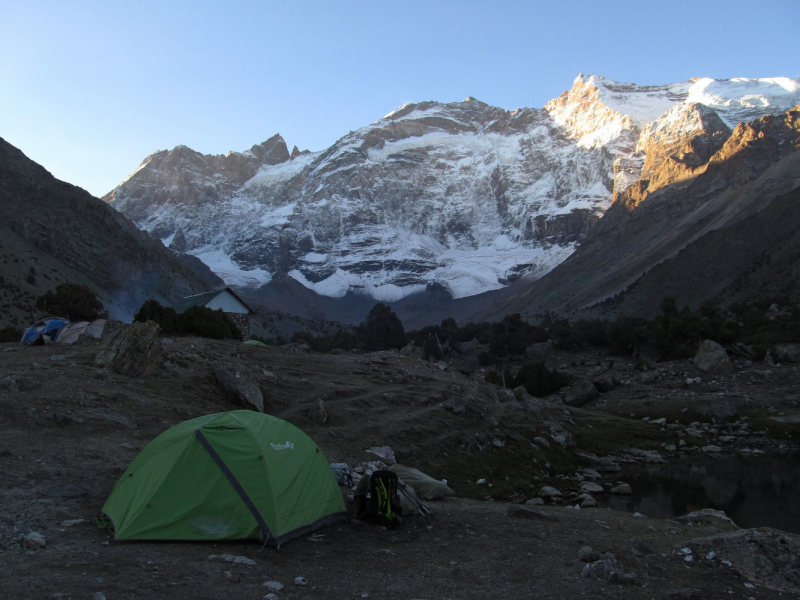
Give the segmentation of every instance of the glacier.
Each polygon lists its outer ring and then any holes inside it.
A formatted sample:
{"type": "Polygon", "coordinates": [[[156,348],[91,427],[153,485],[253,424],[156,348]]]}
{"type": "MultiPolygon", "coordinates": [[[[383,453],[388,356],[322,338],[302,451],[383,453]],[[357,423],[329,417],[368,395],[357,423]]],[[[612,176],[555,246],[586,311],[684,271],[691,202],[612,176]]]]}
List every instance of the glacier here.
{"type": "Polygon", "coordinates": [[[540,109],[524,108],[508,111],[471,98],[455,103],[422,102],[406,104],[373,123],[348,134],[322,152],[291,152],[280,134],[246,151],[204,156],[184,146],[150,155],[131,175],[103,199],[175,250],[196,255],[228,284],[255,290],[284,274],[318,294],[339,299],[351,291],[388,303],[425,290],[431,283],[441,285],[456,299],[502,288],[521,276],[540,278],[567,258],[619,193],[640,179],[648,142],[665,135],[689,135],[696,122],[684,117],[695,103],[710,107],[729,125],[800,105],[800,80],[785,78],[715,80],[701,77],[675,84],[639,86],[581,73],[570,89],[540,109]]]}

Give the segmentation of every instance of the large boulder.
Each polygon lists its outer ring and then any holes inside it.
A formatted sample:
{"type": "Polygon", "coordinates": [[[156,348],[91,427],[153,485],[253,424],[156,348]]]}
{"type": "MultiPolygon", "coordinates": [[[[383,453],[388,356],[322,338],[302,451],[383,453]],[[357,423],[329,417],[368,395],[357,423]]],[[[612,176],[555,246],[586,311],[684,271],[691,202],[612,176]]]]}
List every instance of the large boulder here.
{"type": "Polygon", "coordinates": [[[698,352],[694,360],[696,366],[703,371],[716,375],[728,375],[733,373],[734,369],[730,360],[724,347],[712,340],[704,340],[700,345],[698,352]]]}
{"type": "Polygon", "coordinates": [[[768,589],[800,595],[800,536],[769,528],[747,529],[691,540],[688,544],[695,554],[704,555],[712,551],[722,560],[727,560],[737,572],[751,582],[768,589]]]}
{"type": "Polygon", "coordinates": [[[777,359],[782,362],[791,362],[793,363],[800,362],[800,345],[794,344],[783,343],[775,345],[777,359]]]}
{"type": "Polygon", "coordinates": [[[600,393],[594,384],[586,382],[586,383],[574,385],[565,394],[563,400],[564,403],[570,406],[577,407],[581,407],[600,397],[600,393]]]}
{"type": "Polygon", "coordinates": [[[139,377],[148,373],[160,360],[162,356],[162,347],[159,334],[159,327],[153,320],[142,323],[138,322],[123,327],[104,338],[95,357],[95,363],[107,367],[120,374],[131,377],[139,377]]]}
{"type": "Polygon", "coordinates": [[[256,378],[245,365],[237,362],[226,362],[220,364],[215,370],[215,376],[217,381],[225,391],[232,394],[240,401],[253,407],[260,412],[264,412],[264,405],[263,396],[256,378]]]}
{"type": "Polygon", "coordinates": [[[622,378],[618,372],[613,370],[611,370],[593,380],[593,384],[599,393],[605,393],[614,389],[619,385],[622,380],[622,378]]]}

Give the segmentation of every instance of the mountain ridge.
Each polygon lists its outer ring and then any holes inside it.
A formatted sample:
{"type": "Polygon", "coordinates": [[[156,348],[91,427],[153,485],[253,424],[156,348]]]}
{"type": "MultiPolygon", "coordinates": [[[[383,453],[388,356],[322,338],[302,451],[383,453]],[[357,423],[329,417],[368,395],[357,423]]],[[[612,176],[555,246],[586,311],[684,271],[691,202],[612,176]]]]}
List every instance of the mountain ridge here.
{"type": "Polygon", "coordinates": [[[228,174],[215,164],[223,160],[176,148],[146,162],[104,199],[172,248],[195,255],[229,283],[257,298],[275,277],[291,277],[318,295],[341,299],[353,292],[375,301],[396,302],[440,284],[454,300],[504,288],[518,279],[540,279],[571,254],[614,203],[625,195],[627,202],[642,199],[664,185],[649,174],[656,170],[669,181],[693,175],[731,134],[728,122],[743,115],[770,115],[791,101],[800,102],[800,82],[789,78],[721,80],[699,79],[662,86],[638,86],[580,74],[572,88],[540,109],[504,110],[473,99],[452,103],[423,102],[406,104],[372,124],[349,133],[321,153],[289,153],[283,138],[273,144],[270,164],[259,152],[229,153],[237,167],[228,174]],[[658,166],[666,161],[672,173],[658,166]]]}
{"type": "Polygon", "coordinates": [[[139,229],[120,213],[82,189],[54,178],[45,168],[26,157],[23,153],[0,137],[0,250],[3,260],[0,281],[0,297],[3,303],[1,326],[27,327],[38,315],[35,305],[36,298],[61,283],[83,283],[95,290],[113,319],[129,320],[146,299],[155,298],[163,303],[171,303],[185,296],[223,285],[221,281],[193,257],[180,260],[160,242],[139,229]]]}

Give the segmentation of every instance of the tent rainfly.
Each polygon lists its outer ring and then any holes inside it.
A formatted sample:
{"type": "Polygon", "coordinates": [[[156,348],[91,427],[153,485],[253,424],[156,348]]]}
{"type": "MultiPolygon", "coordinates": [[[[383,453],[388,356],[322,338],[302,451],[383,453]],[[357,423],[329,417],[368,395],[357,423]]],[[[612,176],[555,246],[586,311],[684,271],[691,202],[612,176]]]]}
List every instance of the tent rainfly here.
{"type": "Polygon", "coordinates": [[[246,409],[200,417],[175,425],[151,441],[134,460],[116,484],[102,510],[114,529],[115,540],[212,540],[255,539],[277,546],[328,524],[346,520],[347,514],[341,492],[325,458],[313,441],[298,428],[278,418],[246,409]]]}

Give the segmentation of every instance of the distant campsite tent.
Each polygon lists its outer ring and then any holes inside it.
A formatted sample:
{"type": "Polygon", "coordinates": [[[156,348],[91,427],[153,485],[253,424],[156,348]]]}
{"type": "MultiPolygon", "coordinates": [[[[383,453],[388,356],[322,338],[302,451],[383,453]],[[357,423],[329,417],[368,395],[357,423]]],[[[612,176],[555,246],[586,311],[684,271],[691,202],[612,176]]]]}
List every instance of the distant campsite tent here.
{"type": "Polygon", "coordinates": [[[311,439],[298,428],[276,417],[246,410],[239,410],[195,418],[172,427],[151,441],[135,459],[118,481],[102,510],[113,525],[116,540],[194,540],[259,539],[276,546],[328,524],[346,519],[347,515],[341,492],[325,458],[311,439]]]}
{"type": "Polygon", "coordinates": [[[106,323],[106,319],[99,319],[91,322],[83,321],[69,323],[61,328],[54,341],[57,343],[72,344],[77,341],[81,334],[85,333],[97,339],[101,338],[106,323]]]}
{"type": "Polygon", "coordinates": [[[42,335],[47,335],[52,338],[56,335],[62,327],[70,322],[66,320],[52,317],[41,320],[25,330],[22,337],[21,342],[25,344],[33,344],[40,342],[42,335]]]}

